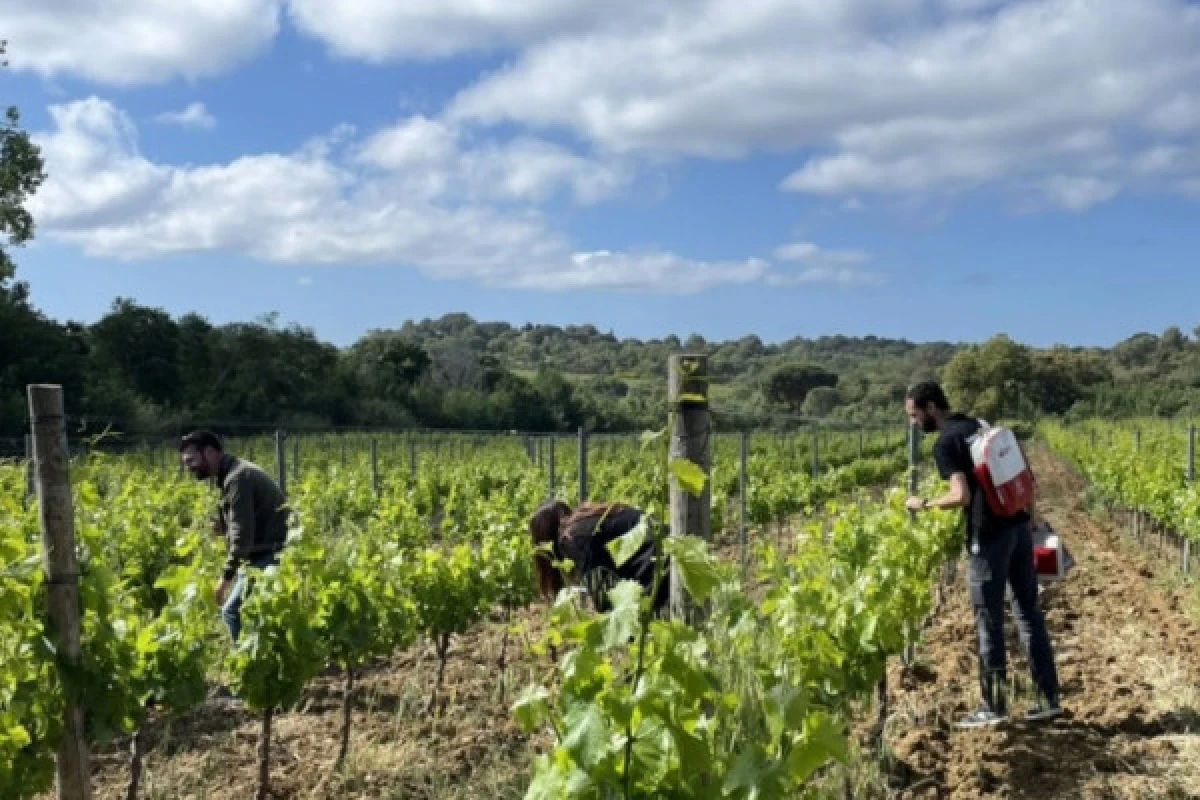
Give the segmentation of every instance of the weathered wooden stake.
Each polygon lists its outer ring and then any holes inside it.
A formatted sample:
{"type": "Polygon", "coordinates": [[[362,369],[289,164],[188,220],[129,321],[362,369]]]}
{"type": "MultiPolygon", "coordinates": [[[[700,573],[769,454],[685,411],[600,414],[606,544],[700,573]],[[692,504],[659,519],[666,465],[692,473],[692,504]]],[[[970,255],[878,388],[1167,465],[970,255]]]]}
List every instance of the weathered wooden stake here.
{"type": "Polygon", "coordinates": [[[580,505],[584,504],[588,498],[588,477],[587,473],[588,459],[588,435],[586,429],[581,426],[578,431],[578,475],[579,497],[578,501],[580,505]]]}
{"type": "Polygon", "coordinates": [[[818,478],[820,469],[819,442],[819,429],[814,426],[812,430],[811,443],[811,465],[812,477],[814,481],[818,478]]]}
{"type": "MultiPolygon", "coordinates": [[[[1196,427],[1193,423],[1188,425],[1187,472],[1187,479],[1190,484],[1195,481],[1195,455],[1196,427]]],[[[1182,570],[1185,575],[1190,574],[1191,547],[1191,540],[1185,536],[1182,547],[1182,570]]]]}
{"type": "MultiPolygon", "coordinates": [[[[48,633],[62,659],[73,669],[79,664],[81,651],[80,602],[75,544],[73,505],[69,475],[69,454],[65,426],[62,387],[57,385],[30,385],[27,389],[32,432],[34,465],[42,544],[42,559],[47,589],[48,633]]],[[[84,708],[69,704],[65,708],[64,730],[56,761],[56,797],[60,800],[87,800],[91,797],[90,780],[90,755],[84,728],[84,708]]]]}
{"type": "Polygon", "coordinates": [[[556,464],[555,460],[556,448],[556,437],[552,434],[548,443],[548,497],[554,497],[556,492],[556,464]]]}
{"type": "Polygon", "coordinates": [[[287,489],[287,474],[285,456],[284,439],[284,435],[282,431],[277,429],[275,433],[275,450],[277,478],[279,486],[282,492],[286,495],[287,489]]]}
{"type": "Polygon", "coordinates": [[[746,572],[748,555],[747,526],[746,518],[747,514],[747,495],[748,481],[747,476],[749,445],[749,433],[743,430],[740,434],[739,494],[739,527],[741,566],[744,577],[746,572]]]}
{"type": "MultiPolygon", "coordinates": [[[[711,452],[711,423],[709,407],[709,386],[706,355],[671,355],[668,366],[668,400],[670,419],[669,460],[686,459],[701,470],[704,480],[700,495],[693,495],[682,486],[672,470],[670,477],[670,535],[674,537],[690,535],[711,541],[711,489],[710,482],[711,452]]],[[[670,583],[670,605],[672,618],[691,621],[702,613],[687,596],[676,562],[673,562],[670,583]]]]}
{"type": "Polygon", "coordinates": [[[33,438],[32,434],[25,434],[25,441],[26,477],[26,501],[36,496],[36,484],[35,469],[33,453],[33,438]]]}
{"type": "Polygon", "coordinates": [[[380,488],[378,468],[377,447],[377,440],[373,436],[370,441],[370,461],[372,488],[374,493],[378,496],[380,488]]]}

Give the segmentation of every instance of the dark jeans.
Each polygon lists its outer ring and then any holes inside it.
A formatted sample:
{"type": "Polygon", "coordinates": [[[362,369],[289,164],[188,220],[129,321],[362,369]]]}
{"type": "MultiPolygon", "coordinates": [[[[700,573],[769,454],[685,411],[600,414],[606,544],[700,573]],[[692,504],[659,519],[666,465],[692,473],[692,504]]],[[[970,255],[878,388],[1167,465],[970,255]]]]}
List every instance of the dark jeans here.
{"type": "MultiPolygon", "coordinates": [[[[221,615],[233,641],[236,642],[240,634],[241,622],[240,613],[243,602],[251,587],[252,582],[244,567],[240,567],[236,575],[235,579],[224,604],[221,609],[221,615]]],[[[277,553],[267,553],[251,558],[248,563],[253,566],[263,570],[277,561],[277,553]]]]}
{"type": "Polygon", "coordinates": [[[1034,683],[1045,698],[1058,701],[1058,682],[1052,648],[1038,601],[1038,584],[1033,562],[1033,547],[1030,526],[1027,522],[1014,525],[979,542],[979,553],[968,553],[967,581],[978,632],[980,685],[984,707],[1002,714],[1006,709],[1004,687],[1007,679],[1004,631],[1004,603],[1006,584],[1012,588],[1012,608],[1021,644],[1028,658],[1034,683]]]}

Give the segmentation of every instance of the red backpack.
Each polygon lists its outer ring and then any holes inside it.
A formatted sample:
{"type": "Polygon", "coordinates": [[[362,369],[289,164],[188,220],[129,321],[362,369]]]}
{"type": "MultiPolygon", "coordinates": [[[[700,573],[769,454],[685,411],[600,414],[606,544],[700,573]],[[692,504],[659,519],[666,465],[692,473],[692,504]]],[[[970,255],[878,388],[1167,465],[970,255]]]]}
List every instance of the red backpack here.
{"type": "Polygon", "coordinates": [[[980,418],[980,430],[968,439],[975,476],[983,490],[990,510],[996,517],[1011,517],[1027,507],[1033,498],[1034,482],[1032,473],[1019,446],[1016,436],[1010,429],[1001,426],[993,427],[980,418]]]}

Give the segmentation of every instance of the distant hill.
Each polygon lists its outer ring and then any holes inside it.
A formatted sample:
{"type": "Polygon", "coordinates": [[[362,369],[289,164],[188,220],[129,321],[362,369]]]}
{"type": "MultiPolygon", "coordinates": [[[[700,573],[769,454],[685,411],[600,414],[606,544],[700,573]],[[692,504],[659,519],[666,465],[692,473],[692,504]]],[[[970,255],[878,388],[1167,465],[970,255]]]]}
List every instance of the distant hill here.
{"type": "Polygon", "coordinates": [[[942,379],[956,405],[988,416],[1196,414],[1200,409],[1200,344],[1177,328],[1138,334],[1110,348],[1029,348],[1001,335],[982,343],[916,342],[875,337],[827,336],[768,344],[755,335],[712,343],[697,335],[656,339],[619,338],[592,325],[522,325],[478,321],[463,313],[404,323],[397,329],[371,331],[349,347],[335,347],[301,326],[280,327],[272,314],[251,322],[214,326],[197,313],[177,316],[118,297],[108,314],[92,324],[51,320],[31,306],[27,297],[14,291],[0,296],[0,316],[12,347],[0,346],[0,435],[17,442],[27,426],[23,387],[32,382],[62,383],[75,431],[83,435],[112,425],[122,431],[164,435],[202,424],[227,432],[274,428],[366,427],[565,431],[584,426],[596,431],[660,428],[666,416],[665,376],[669,354],[706,353],[713,385],[712,400],[719,428],[795,425],[810,419],[899,422],[905,388],[917,379],[942,379]]]}

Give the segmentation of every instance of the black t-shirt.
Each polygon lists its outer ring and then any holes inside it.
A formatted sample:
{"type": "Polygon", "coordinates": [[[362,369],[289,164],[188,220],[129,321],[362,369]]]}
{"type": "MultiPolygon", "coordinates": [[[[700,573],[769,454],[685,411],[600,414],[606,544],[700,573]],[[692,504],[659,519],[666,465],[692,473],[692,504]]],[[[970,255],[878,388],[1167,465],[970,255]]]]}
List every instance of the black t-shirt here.
{"type": "Polygon", "coordinates": [[[997,517],[990,508],[974,472],[974,467],[970,452],[969,438],[979,431],[980,425],[978,420],[959,413],[948,415],[933,449],[934,460],[942,478],[947,481],[954,472],[961,472],[965,474],[971,493],[971,501],[965,512],[969,541],[977,534],[982,538],[990,536],[1015,524],[1029,521],[1029,514],[1023,510],[1010,517],[997,517]]]}
{"type": "MultiPolygon", "coordinates": [[[[647,592],[652,588],[655,568],[654,546],[649,537],[629,559],[618,568],[606,544],[635,528],[642,516],[642,510],[618,502],[602,515],[586,515],[571,521],[565,526],[559,537],[559,551],[561,556],[571,559],[592,596],[598,610],[607,610],[608,604],[605,592],[618,580],[633,580],[639,582],[647,592]],[[610,580],[603,580],[606,574],[610,580]]],[[[656,598],[656,607],[665,597],[666,579],[660,587],[660,598],[656,598]]]]}

